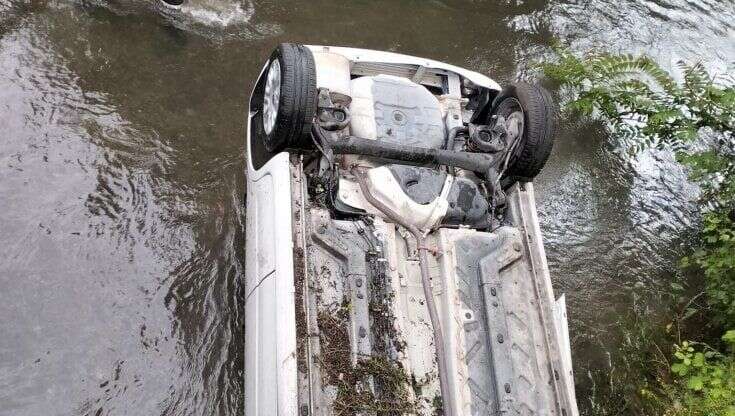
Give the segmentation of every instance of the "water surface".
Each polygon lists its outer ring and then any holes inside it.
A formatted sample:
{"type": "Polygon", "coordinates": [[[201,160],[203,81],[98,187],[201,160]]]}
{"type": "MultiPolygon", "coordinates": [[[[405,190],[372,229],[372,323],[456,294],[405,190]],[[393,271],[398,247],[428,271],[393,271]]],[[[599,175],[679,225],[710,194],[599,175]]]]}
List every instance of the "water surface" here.
{"type": "MultiPolygon", "coordinates": [[[[350,1],[260,1],[192,0],[177,11],[152,2],[97,1],[0,1],[0,317],[0,415],[242,415],[243,350],[244,186],[244,140],[245,104],[254,79],[273,46],[282,41],[355,46],[402,52],[446,61],[485,73],[502,83],[533,75],[532,63],[548,56],[553,37],[563,39],[579,52],[600,46],[613,51],[648,52],[669,69],[680,59],[705,62],[712,69],[725,71],[735,58],[735,7],[731,2],[668,0],[623,2],[614,6],[605,1],[360,0],[350,1]]],[[[632,287],[643,292],[654,310],[657,293],[666,286],[681,245],[696,222],[695,189],[685,183],[685,175],[666,152],[647,152],[633,159],[609,140],[603,127],[566,120],[548,167],[537,180],[540,215],[557,292],[567,292],[580,408],[590,415],[601,374],[612,371],[620,339],[619,322],[633,304],[632,287]]]]}

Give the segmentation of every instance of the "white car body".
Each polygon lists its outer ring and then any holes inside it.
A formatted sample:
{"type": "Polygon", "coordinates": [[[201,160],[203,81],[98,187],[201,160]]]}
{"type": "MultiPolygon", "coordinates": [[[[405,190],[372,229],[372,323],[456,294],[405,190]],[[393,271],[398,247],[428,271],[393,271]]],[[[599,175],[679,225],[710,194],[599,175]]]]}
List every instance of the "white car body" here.
{"type": "MultiPolygon", "coordinates": [[[[329,279],[320,277],[300,288],[302,274],[313,273],[314,252],[312,235],[322,211],[315,209],[307,212],[306,178],[298,158],[286,151],[273,155],[260,167],[252,161],[250,122],[256,114],[251,112],[248,119],[247,198],[245,309],[245,415],[295,416],[335,414],[333,402],[339,393],[326,385],[324,373],[312,359],[319,347],[319,338],[298,339],[297,325],[311,325],[317,318],[308,314],[323,313],[317,303],[332,295],[329,287],[319,288],[319,299],[313,300],[308,292],[329,279]],[[301,307],[306,309],[306,323],[298,323],[301,307]],[[299,354],[304,354],[305,361],[299,364],[299,354]]],[[[503,227],[492,234],[465,227],[437,228],[437,219],[448,209],[439,203],[417,206],[380,178],[380,166],[371,165],[375,192],[382,191],[384,200],[425,227],[436,229],[428,238],[437,250],[446,254],[437,256],[432,270],[457,270],[457,255],[447,255],[460,249],[464,241],[485,241],[489,244],[500,236],[509,242],[496,251],[512,257],[501,261],[518,261],[518,270],[507,267],[508,279],[526,279],[536,309],[529,307],[529,321],[540,320],[532,332],[536,337],[535,346],[547,361],[540,360],[533,368],[551,368],[556,374],[548,394],[557,404],[555,408],[543,408],[547,386],[530,387],[540,408],[521,413],[517,397],[499,391],[492,405],[511,414],[577,415],[564,298],[554,299],[537,217],[532,184],[514,185],[507,195],[514,226],[503,227]]],[[[431,406],[425,398],[438,395],[438,383],[428,375],[433,374],[431,333],[415,321],[425,321],[424,312],[409,304],[421,295],[414,283],[413,260],[402,257],[400,246],[409,251],[409,239],[402,237],[390,221],[380,217],[360,196],[360,187],[348,178],[340,178],[341,201],[376,216],[372,232],[382,244],[380,261],[388,265],[385,274],[398,299],[390,306],[395,324],[408,344],[396,359],[405,372],[416,378],[424,375],[419,393],[409,393],[417,401],[416,414],[429,414],[431,406]]],[[[316,59],[317,85],[352,96],[355,79],[362,75],[377,73],[410,78],[418,84],[430,86],[440,74],[449,93],[439,99],[448,128],[466,118],[459,91],[465,83],[499,92],[501,86],[484,75],[432,60],[385,52],[339,47],[309,46],[316,59]]],[[[469,328],[479,319],[460,300],[457,273],[437,272],[434,291],[446,334],[445,347],[449,356],[453,397],[451,415],[481,414],[472,372],[478,371],[467,357],[472,353],[468,339],[476,334],[469,328]]],[[[362,326],[354,323],[360,316],[360,302],[356,300],[350,304],[351,323],[346,327],[350,337],[354,364],[364,348],[370,353],[372,346],[363,344],[362,326]]],[[[326,237],[320,247],[340,244],[337,231],[332,235],[333,225],[322,225],[326,237]]],[[[487,368],[488,379],[498,378],[501,370],[487,368]]],[[[517,368],[519,360],[508,358],[517,368]]],[[[332,258],[321,268],[331,267],[332,258]]],[[[352,296],[347,288],[341,296],[352,296]]],[[[515,314],[508,305],[508,315],[515,314]]]]}

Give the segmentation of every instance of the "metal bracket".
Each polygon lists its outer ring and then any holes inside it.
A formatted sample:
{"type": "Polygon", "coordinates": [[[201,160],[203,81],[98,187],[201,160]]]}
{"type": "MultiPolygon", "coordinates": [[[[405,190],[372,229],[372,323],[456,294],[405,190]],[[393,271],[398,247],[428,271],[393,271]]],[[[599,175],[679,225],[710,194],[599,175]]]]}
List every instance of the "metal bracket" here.
{"type": "Polygon", "coordinates": [[[351,101],[350,97],[335,93],[330,93],[328,89],[320,87],[318,96],[317,123],[324,129],[328,131],[333,131],[342,130],[348,126],[350,121],[350,114],[348,108],[349,102],[351,101]],[[339,98],[336,103],[333,101],[332,96],[339,98]]]}

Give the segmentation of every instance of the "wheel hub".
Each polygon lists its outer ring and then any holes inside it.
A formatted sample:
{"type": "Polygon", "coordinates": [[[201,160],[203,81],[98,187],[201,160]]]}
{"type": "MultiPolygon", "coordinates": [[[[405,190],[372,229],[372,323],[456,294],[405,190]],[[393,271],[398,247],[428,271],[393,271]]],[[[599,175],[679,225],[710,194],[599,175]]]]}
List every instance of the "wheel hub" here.
{"type": "Polygon", "coordinates": [[[523,109],[519,101],[514,98],[507,98],[502,101],[496,110],[496,114],[504,119],[504,123],[508,136],[507,140],[509,145],[512,145],[516,139],[522,137],[524,130],[524,116],[523,109]]]}
{"type": "Polygon", "coordinates": [[[274,59],[271,63],[265,87],[263,106],[263,118],[265,133],[270,134],[274,129],[278,113],[281,89],[281,71],[280,64],[278,59],[274,59]]]}

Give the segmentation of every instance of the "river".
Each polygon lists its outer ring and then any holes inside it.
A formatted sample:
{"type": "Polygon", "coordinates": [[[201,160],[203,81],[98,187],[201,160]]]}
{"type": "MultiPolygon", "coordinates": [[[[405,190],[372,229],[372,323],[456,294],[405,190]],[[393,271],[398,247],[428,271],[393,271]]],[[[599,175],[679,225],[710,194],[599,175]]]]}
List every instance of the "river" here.
{"type": "MultiPolygon", "coordinates": [[[[729,0],[568,1],[508,0],[243,1],[191,0],[176,11],[153,2],[113,0],[43,1],[0,0],[0,415],[242,415],[243,359],[244,185],[244,125],[248,92],[270,50],[280,41],[354,46],[401,52],[446,61],[490,75],[501,83],[534,75],[534,63],[548,56],[555,38],[581,53],[590,49],[650,54],[666,68],[675,69],[677,60],[702,61],[713,71],[726,72],[735,60],[735,4],[729,0]]],[[[536,182],[542,226],[557,293],[567,294],[579,405],[586,416],[615,406],[615,398],[600,392],[616,372],[620,345],[626,336],[621,324],[633,310],[655,312],[675,270],[675,262],[697,222],[696,191],[668,152],[648,151],[631,158],[600,124],[564,119],[551,160],[536,182]]]]}

